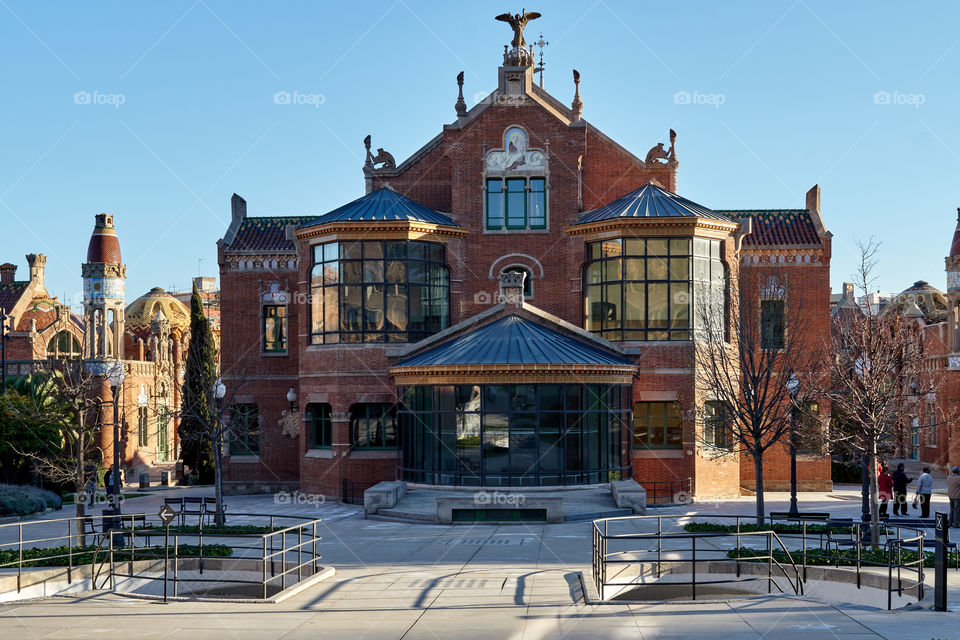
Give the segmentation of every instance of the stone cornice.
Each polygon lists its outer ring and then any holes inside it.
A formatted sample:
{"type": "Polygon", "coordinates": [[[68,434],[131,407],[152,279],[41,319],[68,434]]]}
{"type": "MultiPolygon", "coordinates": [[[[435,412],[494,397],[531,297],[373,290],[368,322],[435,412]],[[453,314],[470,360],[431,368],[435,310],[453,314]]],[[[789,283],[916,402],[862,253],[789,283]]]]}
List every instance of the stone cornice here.
{"type": "Polygon", "coordinates": [[[501,384],[507,381],[514,383],[566,383],[631,384],[636,370],[635,365],[602,365],[494,364],[488,365],[413,366],[391,368],[389,372],[394,378],[397,385],[452,384],[501,384]]]}
{"type": "Polygon", "coordinates": [[[577,224],[566,227],[564,231],[572,236],[584,236],[585,242],[594,239],[604,239],[621,235],[628,237],[635,231],[644,236],[649,235],[651,230],[660,229],[674,233],[680,229],[691,235],[705,235],[722,238],[737,230],[740,224],[734,222],[724,222],[699,218],[614,218],[586,224],[577,224]]]}
{"type": "Polygon", "coordinates": [[[390,221],[334,222],[297,230],[296,236],[300,241],[323,237],[325,240],[396,239],[417,240],[426,237],[462,237],[470,233],[467,229],[450,225],[439,225],[430,223],[398,220],[390,221]]]}

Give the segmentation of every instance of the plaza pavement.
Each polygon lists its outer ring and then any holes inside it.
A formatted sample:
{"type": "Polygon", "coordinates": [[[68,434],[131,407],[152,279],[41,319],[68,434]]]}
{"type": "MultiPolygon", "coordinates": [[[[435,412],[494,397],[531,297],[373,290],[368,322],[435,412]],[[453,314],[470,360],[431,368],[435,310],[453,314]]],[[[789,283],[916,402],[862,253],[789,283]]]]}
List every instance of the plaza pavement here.
{"type": "MultiPolygon", "coordinates": [[[[396,638],[411,639],[484,638],[532,639],[545,638],[827,638],[849,640],[861,638],[920,639],[960,637],[960,616],[923,610],[890,612],[859,606],[781,598],[763,598],[719,604],[672,604],[666,605],[584,604],[576,572],[589,576],[591,555],[590,523],[443,526],[364,519],[360,507],[276,499],[271,496],[232,496],[227,499],[230,513],[291,513],[323,518],[323,563],[336,567],[337,575],[279,604],[180,602],[167,604],[131,599],[105,592],[0,605],[0,628],[3,638],[236,638],[396,638]]],[[[842,487],[833,493],[800,494],[801,510],[828,511],[838,517],[859,515],[859,487],[842,487]]],[[[751,514],[753,498],[650,510],[654,513],[751,514]]],[[[124,512],[156,512],[166,495],[210,495],[210,488],[174,488],[125,502],[124,512]]],[[[951,605],[960,608],[960,572],[951,571],[951,605]]],[[[787,509],[787,493],[768,493],[768,510],[787,509]]],[[[933,511],[945,509],[946,497],[937,494],[933,501],[933,511]]],[[[71,515],[72,509],[45,515],[46,520],[71,515]]],[[[10,527],[0,530],[0,541],[6,541],[10,527]]]]}

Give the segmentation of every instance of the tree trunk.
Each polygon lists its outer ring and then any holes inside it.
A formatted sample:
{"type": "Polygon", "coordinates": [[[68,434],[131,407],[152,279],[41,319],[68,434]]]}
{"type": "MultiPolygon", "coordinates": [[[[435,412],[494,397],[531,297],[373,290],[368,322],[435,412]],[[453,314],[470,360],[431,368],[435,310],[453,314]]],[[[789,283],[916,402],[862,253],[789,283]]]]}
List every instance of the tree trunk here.
{"type": "Polygon", "coordinates": [[[753,457],[755,472],[755,484],[756,512],[757,524],[762,526],[764,524],[765,516],[764,493],[763,476],[763,462],[762,453],[754,452],[753,457]]]}
{"type": "Polygon", "coordinates": [[[877,448],[875,440],[868,455],[868,474],[870,489],[870,509],[871,519],[870,523],[871,531],[871,543],[875,548],[879,543],[879,514],[878,491],[877,456],[877,448]]]}

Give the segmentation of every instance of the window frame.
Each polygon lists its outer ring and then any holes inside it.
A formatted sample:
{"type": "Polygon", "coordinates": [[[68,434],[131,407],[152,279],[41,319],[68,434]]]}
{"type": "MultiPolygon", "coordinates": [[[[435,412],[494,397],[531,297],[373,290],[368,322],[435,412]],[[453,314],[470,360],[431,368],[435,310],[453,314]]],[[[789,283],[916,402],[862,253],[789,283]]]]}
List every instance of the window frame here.
{"type": "Polygon", "coordinates": [[[311,245],[309,332],[311,345],[332,344],[403,343],[416,342],[450,327],[451,307],[451,282],[445,243],[426,240],[365,240],[359,239],[327,242],[311,245]],[[396,303],[401,299],[403,325],[392,323],[389,313],[391,303],[396,303]],[[376,327],[369,324],[373,314],[379,314],[380,320],[376,327]],[[353,325],[345,311],[356,314],[353,325]]]}
{"type": "Polygon", "coordinates": [[[311,418],[310,422],[311,426],[311,449],[331,449],[333,437],[332,416],[332,409],[330,403],[309,403],[306,409],[310,414],[311,418]],[[327,442],[321,442],[325,433],[327,442]]]}
{"type": "Polygon", "coordinates": [[[786,302],[784,298],[779,297],[760,300],[759,310],[760,318],[760,346],[763,351],[780,351],[786,348],[786,302]],[[763,308],[767,305],[779,305],[779,311],[775,312],[777,317],[769,319],[772,314],[763,308]],[[768,333],[770,326],[774,325],[776,332],[772,336],[768,333]]]}
{"type": "Polygon", "coordinates": [[[730,450],[733,444],[730,432],[730,414],[729,405],[719,400],[709,400],[704,402],[703,433],[703,441],[705,445],[717,449],[730,450]],[[713,436],[712,440],[707,438],[708,427],[713,436]],[[720,436],[718,443],[718,427],[720,436]]]}
{"type": "Polygon", "coordinates": [[[684,445],[683,436],[683,413],[679,401],[634,401],[633,406],[633,415],[631,427],[631,441],[634,450],[683,450],[684,445]],[[652,434],[654,430],[651,419],[655,417],[663,419],[663,445],[650,444],[652,434]],[[679,422],[679,445],[670,445],[670,418],[676,418],[679,422]],[[638,441],[638,429],[643,419],[647,420],[646,426],[647,442],[638,441]],[[662,415],[654,417],[653,412],[654,407],[663,409],[662,415]],[[645,408],[646,412],[641,416],[641,407],[645,408]]]}
{"type": "Polygon", "coordinates": [[[399,432],[397,418],[397,403],[388,403],[354,403],[349,410],[349,422],[350,444],[351,449],[364,450],[399,450],[399,432]],[[376,444],[360,444],[359,429],[362,420],[365,428],[366,442],[371,442],[371,423],[379,420],[383,421],[388,418],[392,423],[394,444],[387,444],[388,425],[384,422],[381,441],[376,444]],[[357,415],[361,407],[364,415],[357,415]]]}
{"type": "Polygon", "coordinates": [[[484,231],[493,231],[520,232],[525,231],[542,231],[547,229],[549,225],[549,183],[546,175],[504,175],[484,178],[484,231]],[[513,218],[515,223],[511,224],[509,198],[510,193],[523,193],[522,202],[523,211],[522,216],[513,218]],[[530,202],[534,194],[543,194],[543,214],[537,218],[538,222],[534,224],[530,216],[530,202]],[[496,193],[500,195],[500,205],[498,215],[493,218],[499,220],[499,224],[491,223],[491,193],[496,193]],[[510,182],[523,182],[523,188],[521,192],[508,190],[510,182]],[[533,181],[542,181],[542,189],[533,189],[533,181]],[[490,186],[493,182],[499,185],[499,191],[491,191],[490,186]],[[522,218],[522,223],[515,222],[522,218]]]}
{"type": "Polygon", "coordinates": [[[236,403],[231,407],[230,416],[230,424],[229,453],[230,457],[259,456],[261,452],[261,446],[259,428],[259,409],[257,403],[236,403]],[[239,432],[233,428],[239,420],[243,422],[243,430],[239,432]],[[250,426],[250,420],[257,422],[251,430],[250,426]]]}
{"type": "Polygon", "coordinates": [[[286,304],[261,304],[261,333],[262,335],[261,346],[263,354],[286,354],[289,350],[289,323],[288,308],[286,304]],[[282,347],[272,348],[268,347],[267,328],[267,322],[271,317],[267,312],[272,309],[278,311],[282,308],[282,314],[272,316],[275,322],[280,319],[282,334],[282,347]]]}

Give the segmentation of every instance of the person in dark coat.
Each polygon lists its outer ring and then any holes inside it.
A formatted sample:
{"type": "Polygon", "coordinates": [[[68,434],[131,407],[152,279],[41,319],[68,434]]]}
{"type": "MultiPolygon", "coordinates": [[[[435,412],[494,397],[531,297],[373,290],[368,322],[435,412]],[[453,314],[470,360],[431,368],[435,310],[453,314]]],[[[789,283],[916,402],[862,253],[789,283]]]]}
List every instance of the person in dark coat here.
{"type": "Polygon", "coordinates": [[[886,468],[882,467],[877,479],[878,489],[878,496],[880,501],[879,514],[880,518],[886,518],[888,514],[887,508],[888,502],[892,497],[893,481],[886,468]]]}
{"type": "Polygon", "coordinates": [[[893,496],[894,500],[893,513],[894,516],[901,515],[908,516],[907,493],[907,485],[914,479],[907,477],[904,471],[904,463],[899,463],[892,475],[893,487],[893,496]]]}

